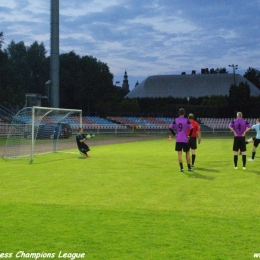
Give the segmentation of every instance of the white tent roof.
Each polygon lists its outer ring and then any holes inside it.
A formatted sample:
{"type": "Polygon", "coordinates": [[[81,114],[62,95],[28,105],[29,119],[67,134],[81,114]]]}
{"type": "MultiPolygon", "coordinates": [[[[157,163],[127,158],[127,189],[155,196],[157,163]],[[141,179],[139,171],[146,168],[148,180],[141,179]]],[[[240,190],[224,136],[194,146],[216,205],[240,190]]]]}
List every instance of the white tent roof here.
{"type": "MultiPolygon", "coordinates": [[[[194,97],[196,98],[204,96],[221,95],[229,95],[229,90],[231,85],[234,84],[234,74],[192,74],[188,75],[160,75],[150,76],[143,81],[138,85],[130,92],[124,97],[129,98],[142,98],[149,97],[153,98],[164,97],[169,97],[169,96],[177,98],[194,97]]],[[[239,74],[235,74],[235,83],[238,84],[241,82],[247,82],[250,88],[251,96],[260,96],[260,90],[254,85],[245,78],[239,74]]]]}

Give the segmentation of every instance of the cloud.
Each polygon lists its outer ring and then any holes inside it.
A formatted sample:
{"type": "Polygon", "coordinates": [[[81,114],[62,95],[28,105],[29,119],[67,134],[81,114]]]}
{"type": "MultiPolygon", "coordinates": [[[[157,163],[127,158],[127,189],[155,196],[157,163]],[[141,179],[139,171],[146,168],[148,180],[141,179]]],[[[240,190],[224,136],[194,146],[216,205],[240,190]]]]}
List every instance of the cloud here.
{"type": "MultiPolygon", "coordinates": [[[[60,52],[62,53],[74,50],[77,55],[91,55],[108,64],[110,70],[115,76],[115,81],[123,81],[124,71],[128,72],[131,89],[139,78],[143,79],[149,75],[160,74],[179,74],[183,71],[190,72],[194,69],[199,72],[201,68],[210,67],[208,68],[226,67],[230,64],[234,63],[239,65],[237,72],[243,74],[248,67],[259,69],[260,21],[259,15],[260,7],[260,2],[256,0],[240,1],[242,0],[233,1],[155,0],[146,1],[134,0],[111,0],[107,1],[99,0],[62,0],[60,4],[60,52]]],[[[10,0],[0,3],[1,20],[0,25],[6,42],[10,44],[10,40],[24,41],[28,46],[35,41],[44,42],[46,48],[49,52],[50,24],[50,1],[16,0],[10,0]]]]}

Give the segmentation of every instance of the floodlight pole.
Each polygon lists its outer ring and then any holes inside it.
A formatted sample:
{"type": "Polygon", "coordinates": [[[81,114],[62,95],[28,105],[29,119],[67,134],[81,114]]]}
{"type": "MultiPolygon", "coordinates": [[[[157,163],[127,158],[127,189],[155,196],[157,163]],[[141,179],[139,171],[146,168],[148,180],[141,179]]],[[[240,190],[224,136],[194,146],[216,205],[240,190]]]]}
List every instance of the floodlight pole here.
{"type": "Polygon", "coordinates": [[[236,85],[235,78],[235,70],[239,69],[238,68],[238,65],[237,65],[231,64],[233,65],[228,65],[228,66],[233,68],[233,73],[234,81],[234,85],[236,85]]]}
{"type": "Polygon", "coordinates": [[[50,81],[51,93],[50,106],[52,107],[59,108],[59,0],[51,0],[51,37],[50,42],[51,40],[50,67],[50,81]]]}
{"type": "Polygon", "coordinates": [[[35,145],[34,141],[35,142],[34,138],[35,138],[34,134],[35,130],[34,120],[35,114],[35,107],[30,108],[32,109],[32,114],[31,129],[31,150],[30,159],[30,163],[34,162],[33,161],[34,153],[34,143],[35,145]]]}

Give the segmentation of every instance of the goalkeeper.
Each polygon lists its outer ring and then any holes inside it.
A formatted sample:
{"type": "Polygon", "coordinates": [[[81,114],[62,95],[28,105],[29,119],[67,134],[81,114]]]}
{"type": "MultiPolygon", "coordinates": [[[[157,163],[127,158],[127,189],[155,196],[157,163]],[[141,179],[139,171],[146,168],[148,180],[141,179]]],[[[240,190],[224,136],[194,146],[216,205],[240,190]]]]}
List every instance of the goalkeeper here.
{"type": "Polygon", "coordinates": [[[78,133],[76,137],[76,141],[78,146],[79,151],[84,154],[87,156],[85,157],[89,157],[88,153],[86,152],[90,151],[90,148],[89,147],[84,141],[88,138],[93,138],[94,135],[90,136],[91,135],[87,135],[87,137],[83,134],[83,128],[79,128],[78,131],[78,133]]]}

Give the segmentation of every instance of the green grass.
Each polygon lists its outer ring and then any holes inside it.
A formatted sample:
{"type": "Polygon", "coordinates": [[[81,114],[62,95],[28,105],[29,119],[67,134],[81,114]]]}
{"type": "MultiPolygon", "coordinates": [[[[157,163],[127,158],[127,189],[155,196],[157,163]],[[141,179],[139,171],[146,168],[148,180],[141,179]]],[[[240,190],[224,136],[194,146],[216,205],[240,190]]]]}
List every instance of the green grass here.
{"type": "Polygon", "coordinates": [[[6,138],[4,138],[0,137],[0,146],[7,144],[6,143],[6,138]]]}
{"type": "MultiPolygon", "coordinates": [[[[78,154],[63,158],[59,154],[55,160],[49,158],[54,155],[36,156],[33,165],[23,160],[0,160],[1,175],[0,200],[0,237],[1,252],[13,252],[13,260],[17,251],[34,252],[54,252],[57,259],[59,251],[70,253],[79,252],[85,253],[85,259],[186,259],[202,260],[209,259],[253,259],[254,254],[260,251],[259,239],[260,227],[259,186],[260,176],[258,156],[254,162],[247,162],[247,169],[242,171],[242,160],[239,156],[238,170],[233,169],[232,137],[223,139],[203,139],[198,148],[195,171],[180,173],[173,141],[169,142],[167,137],[158,140],[92,147],[89,159],[83,159],[78,154]]],[[[251,143],[248,147],[248,158],[251,154],[251,143]]]]}

